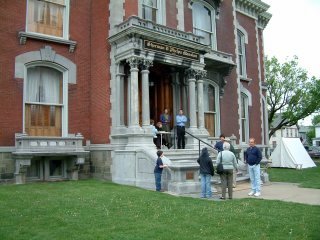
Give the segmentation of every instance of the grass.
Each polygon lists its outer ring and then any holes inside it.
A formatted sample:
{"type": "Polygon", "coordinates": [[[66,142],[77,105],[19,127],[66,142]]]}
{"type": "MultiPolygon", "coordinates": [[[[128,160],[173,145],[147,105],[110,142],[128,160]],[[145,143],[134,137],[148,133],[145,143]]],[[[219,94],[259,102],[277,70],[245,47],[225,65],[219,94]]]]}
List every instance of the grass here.
{"type": "Polygon", "coordinates": [[[56,239],[119,239],[123,240],[132,239],[219,239],[319,239],[320,233],[319,227],[320,223],[320,207],[294,203],[256,199],[246,199],[227,201],[213,201],[182,197],[175,197],[167,194],[126,186],[117,185],[112,183],[92,180],[46,183],[35,183],[23,185],[0,185],[0,239],[4,240],[35,239],[47,240],[56,239]]]}
{"type": "Polygon", "coordinates": [[[317,167],[304,169],[300,170],[293,169],[279,168],[274,168],[268,169],[268,170],[270,181],[275,182],[285,182],[298,183],[300,187],[320,189],[320,164],[319,160],[315,160],[317,167]]]}

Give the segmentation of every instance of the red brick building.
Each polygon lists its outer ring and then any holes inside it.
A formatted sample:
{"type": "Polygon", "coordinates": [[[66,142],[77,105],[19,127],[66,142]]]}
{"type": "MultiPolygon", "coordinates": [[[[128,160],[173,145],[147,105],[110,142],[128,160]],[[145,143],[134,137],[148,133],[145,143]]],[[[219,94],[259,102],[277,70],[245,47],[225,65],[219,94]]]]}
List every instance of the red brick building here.
{"type": "MultiPolygon", "coordinates": [[[[264,75],[263,30],[271,17],[267,10],[269,6],[259,0],[83,0],[25,0],[1,1],[0,12],[0,108],[2,113],[0,119],[0,167],[1,179],[22,182],[30,180],[75,179],[93,176],[136,185],[148,185],[140,179],[149,178],[139,172],[152,174],[152,168],[146,167],[155,153],[149,119],[157,120],[166,107],[171,115],[172,140],[174,140],[175,115],[181,107],[189,119],[187,130],[195,136],[209,143],[222,133],[228,136],[235,135],[238,147],[246,147],[250,135],[255,137],[259,145],[264,146],[268,144],[264,75]],[[137,172],[126,173],[122,168],[131,168],[133,163],[137,172]],[[143,160],[144,164],[139,163],[140,155],[143,160]]],[[[197,139],[187,136],[186,149],[197,149],[197,139]]]]}

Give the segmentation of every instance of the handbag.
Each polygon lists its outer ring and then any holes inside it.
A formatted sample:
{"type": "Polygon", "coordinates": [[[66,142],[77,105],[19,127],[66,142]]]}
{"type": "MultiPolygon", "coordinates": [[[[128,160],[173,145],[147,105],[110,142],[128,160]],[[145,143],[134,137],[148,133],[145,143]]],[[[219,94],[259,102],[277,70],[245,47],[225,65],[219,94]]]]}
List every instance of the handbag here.
{"type": "Polygon", "coordinates": [[[221,160],[219,164],[218,162],[217,169],[217,173],[219,174],[223,174],[224,172],[223,164],[222,163],[222,151],[221,153],[221,160]]]}

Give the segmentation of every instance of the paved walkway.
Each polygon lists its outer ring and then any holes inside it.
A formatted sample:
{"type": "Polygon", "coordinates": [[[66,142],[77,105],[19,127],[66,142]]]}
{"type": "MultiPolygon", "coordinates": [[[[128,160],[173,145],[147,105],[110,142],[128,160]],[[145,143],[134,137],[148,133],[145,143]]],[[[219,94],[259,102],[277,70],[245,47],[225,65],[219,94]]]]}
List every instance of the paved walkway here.
{"type": "MultiPolygon", "coordinates": [[[[257,198],[266,199],[277,200],[307,204],[316,205],[320,205],[320,189],[302,188],[297,185],[299,184],[289,183],[277,182],[273,182],[268,184],[263,185],[261,189],[261,196],[257,198]]],[[[233,194],[235,198],[248,198],[248,192],[250,192],[250,183],[243,183],[238,185],[233,194]]]]}
{"type": "MultiPolygon", "coordinates": [[[[320,189],[302,188],[298,186],[298,184],[291,183],[275,182],[264,184],[261,188],[261,193],[262,193],[260,197],[248,196],[248,194],[250,191],[250,182],[246,182],[237,185],[237,188],[234,189],[233,196],[234,199],[249,198],[265,199],[274,200],[279,200],[289,202],[293,202],[305,204],[316,205],[320,205],[320,189]]],[[[222,195],[219,193],[214,193],[213,200],[220,201],[219,197],[222,195]]],[[[200,196],[200,192],[199,194],[189,194],[185,196],[198,198],[200,196]]]]}

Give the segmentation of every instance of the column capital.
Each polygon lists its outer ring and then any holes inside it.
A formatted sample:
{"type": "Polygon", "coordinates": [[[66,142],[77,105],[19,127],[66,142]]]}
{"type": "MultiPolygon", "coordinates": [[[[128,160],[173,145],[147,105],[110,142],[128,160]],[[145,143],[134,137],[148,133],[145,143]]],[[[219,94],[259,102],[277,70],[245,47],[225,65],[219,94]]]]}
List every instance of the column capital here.
{"type": "Polygon", "coordinates": [[[206,76],[207,72],[206,70],[203,70],[190,68],[186,70],[185,71],[186,75],[187,74],[188,79],[197,79],[197,80],[202,78],[206,76]]]}
{"type": "Polygon", "coordinates": [[[151,68],[153,65],[153,61],[148,59],[142,59],[141,62],[141,66],[142,70],[148,70],[150,66],[151,68]]]}
{"type": "Polygon", "coordinates": [[[135,56],[131,56],[133,57],[129,57],[126,61],[128,63],[129,63],[131,69],[134,68],[136,68],[137,69],[139,64],[141,60],[142,59],[135,56]]]}

